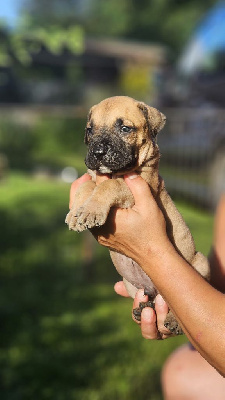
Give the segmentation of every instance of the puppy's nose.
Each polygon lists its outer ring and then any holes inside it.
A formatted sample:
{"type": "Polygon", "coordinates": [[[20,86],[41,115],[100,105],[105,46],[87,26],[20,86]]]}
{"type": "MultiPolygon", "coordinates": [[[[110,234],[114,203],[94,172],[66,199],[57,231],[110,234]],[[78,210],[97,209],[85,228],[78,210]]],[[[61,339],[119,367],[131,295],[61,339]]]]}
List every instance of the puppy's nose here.
{"type": "Polygon", "coordinates": [[[94,152],[97,156],[105,155],[107,151],[106,147],[103,143],[99,143],[96,147],[95,145],[94,152]]]}

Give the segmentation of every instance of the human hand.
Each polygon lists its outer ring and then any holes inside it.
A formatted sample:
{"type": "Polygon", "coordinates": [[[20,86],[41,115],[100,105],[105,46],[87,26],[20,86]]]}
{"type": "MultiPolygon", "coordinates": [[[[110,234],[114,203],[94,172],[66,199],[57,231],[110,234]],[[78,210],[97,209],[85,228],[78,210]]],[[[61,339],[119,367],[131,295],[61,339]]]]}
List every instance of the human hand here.
{"type": "MultiPolygon", "coordinates": [[[[140,325],[142,336],[146,339],[150,339],[154,340],[164,339],[168,338],[172,336],[171,332],[165,328],[164,323],[166,316],[168,312],[168,307],[166,303],[163,299],[161,295],[157,294],[155,301],[155,310],[149,307],[143,308],[141,315],[141,321],[137,321],[134,317],[132,309],[132,317],[135,322],[140,325]]],[[[124,281],[120,281],[115,284],[114,289],[116,293],[124,297],[129,297],[129,295],[123,282],[124,281]]],[[[149,298],[145,295],[143,290],[139,290],[136,295],[133,304],[133,309],[139,306],[139,303],[143,301],[147,301],[149,298]]]]}
{"type": "MultiPolygon", "coordinates": [[[[113,208],[111,209],[106,222],[103,226],[91,230],[99,243],[109,248],[125,255],[131,258],[139,264],[148,273],[147,269],[154,263],[155,256],[158,260],[161,254],[166,255],[173,247],[167,236],[166,229],[166,223],[162,212],[158,206],[147,183],[139,175],[128,175],[123,178],[134,196],[135,204],[132,208],[124,209],[113,208]],[[145,269],[146,262],[148,264],[145,269]]],[[[99,180],[110,179],[107,177],[97,177],[97,185],[99,180]]]]}
{"type": "MultiPolygon", "coordinates": [[[[157,206],[147,184],[141,178],[137,178],[141,183],[139,187],[140,193],[134,193],[134,189],[132,190],[132,181],[127,180],[128,185],[131,183],[130,187],[134,195],[136,201],[137,196],[140,203],[135,202],[136,208],[125,210],[120,210],[116,209],[112,210],[108,219],[109,221],[102,227],[92,230],[96,238],[101,242],[102,238],[107,240],[109,237],[107,232],[114,224],[113,218],[121,218],[117,215],[121,212],[122,218],[122,223],[126,222],[126,215],[125,217],[125,222],[123,214],[131,213],[138,218],[138,212],[143,211],[141,218],[142,222],[138,221],[143,232],[143,228],[142,221],[149,217],[149,211],[146,207],[147,213],[145,213],[145,206],[141,207],[141,201],[149,197],[154,208],[154,212],[152,218],[155,218],[158,222],[161,229],[165,230],[165,222],[161,212],[157,206]]],[[[168,306],[160,295],[157,295],[155,303],[155,311],[149,307],[147,307],[142,310],[141,322],[138,322],[134,317],[132,312],[132,317],[135,322],[140,325],[143,337],[147,339],[165,339],[172,335],[164,326],[164,321],[168,312],[168,306]]],[[[71,185],[70,198],[70,206],[72,205],[74,196],[76,191],[81,184],[91,179],[91,177],[87,174],[85,174],[79,178],[71,185]]],[[[116,283],[115,288],[116,293],[125,297],[130,297],[123,282],[121,281],[116,283]]],[[[147,296],[144,295],[143,290],[139,290],[134,300],[133,308],[137,308],[140,302],[148,300],[147,296]]],[[[96,184],[98,185],[106,179],[110,179],[108,175],[101,175],[96,175],[96,184]]],[[[118,224],[120,227],[120,222],[119,220],[115,233],[117,236],[118,224]]],[[[122,228],[122,233],[125,234],[125,232],[122,228]]],[[[133,231],[136,232],[135,228],[133,231]]]]}
{"type": "MultiPolygon", "coordinates": [[[[131,258],[139,264],[148,273],[149,268],[156,258],[163,254],[167,254],[173,247],[168,238],[166,232],[166,225],[164,217],[155,200],[147,183],[139,175],[127,175],[124,179],[131,191],[135,200],[135,204],[132,208],[124,209],[112,208],[104,225],[100,227],[91,229],[91,231],[99,243],[107,247],[125,255],[131,258]]],[[[73,202],[74,194],[80,185],[91,178],[87,173],[73,183],[71,187],[70,199],[70,204],[73,202]]],[[[96,185],[101,184],[105,179],[110,179],[108,175],[97,174],[96,179],[96,185]]]]}

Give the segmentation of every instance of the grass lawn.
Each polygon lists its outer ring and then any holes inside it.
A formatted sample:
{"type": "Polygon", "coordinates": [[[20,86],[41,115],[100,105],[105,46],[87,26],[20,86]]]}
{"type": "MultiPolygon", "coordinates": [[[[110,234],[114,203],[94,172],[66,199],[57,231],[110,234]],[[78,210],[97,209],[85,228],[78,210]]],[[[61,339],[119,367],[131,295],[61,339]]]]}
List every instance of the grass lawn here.
{"type": "MultiPolygon", "coordinates": [[[[118,297],[113,290],[113,284],[119,278],[109,258],[108,251],[96,244],[85,234],[70,233],[64,223],[68,201],[69,185],[55,180],[34,180],[29,175],[13,174],[0,184],[0,215],[1,219],[0,262],[0,302],[2,326],[0,348],[1,400],[48,400],[128,400],[145,399],[157,400],[162,399],[160,388],[160,370],[164,361],[171,351],[186,340],[185,336],[162,341],[146,341],[141,337],[139,328],[131,319],[132,300],[118,297]],[[86,255],[90,252],[91,258],[86,255]]],[[[184,203],[178,203],[177,205],[191,229],[198,249],[207,255],[211,244],[213,216],[184,203]]]]}

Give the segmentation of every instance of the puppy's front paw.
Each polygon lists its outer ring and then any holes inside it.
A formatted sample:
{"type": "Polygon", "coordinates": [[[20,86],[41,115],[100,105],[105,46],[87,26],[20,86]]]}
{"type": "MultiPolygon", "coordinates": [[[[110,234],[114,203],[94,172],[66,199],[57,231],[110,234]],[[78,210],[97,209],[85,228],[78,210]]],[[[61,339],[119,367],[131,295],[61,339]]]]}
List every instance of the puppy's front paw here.
{"type": "Polygon", "coordinates": [[[76,229],[77,219],[75,215],[74,214],[73,210],[72,210],[70,211],[69,211],[66,217],[65,222],[68,226],[70,230],[74,230],[75,231],[76,229]]]}
{"type": "Polygon", "coordinates": [[[108,215],[108,211],[104,209],[105,208],[98,204],[95,205],[92,201],[92,203],[86,204],[78,209],[76,213],[76,219],[77,217],[76,225],[76,229],[79,233],[80,232],[86,229],[90,229],[94,227],[98,227],[103,225],[106,221],[108,215]]]}
{"type": "Polygon", "coordinates": [[[182,335],[183,333],[183,331],[178,322],[175,318],[171,311],[170,310],[164,322],[164,326],[174,335],[182,335]]]}

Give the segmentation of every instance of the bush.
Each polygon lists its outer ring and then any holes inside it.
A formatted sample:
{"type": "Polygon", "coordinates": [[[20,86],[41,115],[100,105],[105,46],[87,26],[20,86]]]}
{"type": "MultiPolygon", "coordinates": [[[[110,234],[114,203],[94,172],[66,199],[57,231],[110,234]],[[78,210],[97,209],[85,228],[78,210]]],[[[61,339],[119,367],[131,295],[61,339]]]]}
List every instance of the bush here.
{"type": "Polygon", "coordinates": [[[33,166],[33,153],[37,140],[33,131],[28,127],[23,125],[19,125],[6,119],[1,121],[0,138],[0,153],[3,153],[7,158],[9,163],[9,167],[13,169],[30,170],[33,166]]]}
{"type": "Polygon", "coordinates": [[[83,172],[86,168],[84,162],[85,153],[86,151],[84,143],[84,136],[85,120],[81,118],[66,118],[46,117],[39,120],[35,127],[35,135],[37,138],[37,144],[34,156],[34,162],[53,168],[62,168],[69,165],[75,167],[79,172],[83,172]]]}
{"type": "Polygon", "coordinates": [[[0,153],[6,155],[11,169],[25,171],[30,171],[38,167],[47,168],[52,172],[56,172],[68,165],[76,168],[81,174],[86,168],[84,163],[85,151],[84,138],[85,118],[67,118],[46,116],[41,118],[41,115],[30,124],[19,123],[13,119],[4,118],[1,122],[0,139],[0,153]]]}

